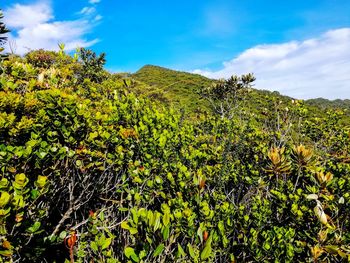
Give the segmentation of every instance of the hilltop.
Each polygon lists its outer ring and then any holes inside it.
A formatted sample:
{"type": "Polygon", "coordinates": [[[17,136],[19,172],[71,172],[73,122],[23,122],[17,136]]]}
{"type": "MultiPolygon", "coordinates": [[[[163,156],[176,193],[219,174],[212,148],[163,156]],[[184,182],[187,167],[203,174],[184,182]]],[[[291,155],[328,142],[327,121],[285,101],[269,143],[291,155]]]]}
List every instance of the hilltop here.
{"type": "Polygon", "coordinates": [[[208,108],[207,102],[197,93],[204,87],[212,85],[215,81],[197,74],[193,74],[185,72],[177,71],[157,66],[150,65],[146,65],[130,76],[134,79],[147,84],[147,88],[139,92],[151,98],[157,99],[169,105],[172,105],[178,108],[182,108],[188,111],[204,110],[208,108]]]}
{"type": "Polygon", "coordinates": [[[342,99],[330,100],[322,98],[317,98],[315,99],[311,99],[307,100],[308,104],[313,105],[319,107],[323,109],[327,108],[338,109],[347,109],[350,113],[350,99],[348,99],[340,100],[342,99]]]}
{"type": "MultiPolygon", "coordinates": [[[[200,92],[203,88],[216,84],[218,80],[207,78],[201,75],[187,72],[174,70],[154,65],[145,65],[136,72],[128,76],[135,81],[132,87],[137,94],[147,97],[164,105],[173,106],[190,114],[197,112],[210,111],[210,104],[201,96],[200,92]]],[[[276,107],[277,102],[285,107],[291,107],[293,102],[298,100],[297,99],[285,96],[276,91],[261,90],[257,89],[253,86],[245,97],[245,100],[241,107],[263,119],[266,112],[276,107]]],[[[317,99],[311,99],[303,101],[307,107],[309,117],[319,117],[326,113],[330,109],[337,110],[335,109],[345,110],[342,122],[350,120],[350,104],[349,100],[335,100],[333,101],[322,98],[317,99]]]]}
{"type": "MultiPolygon", "coordinates": [[[[208,78],[201,75],[187,72],[174,70],[154,65],[145,65],[136,72],[130,75],[131,77],[144,83],[153,88],[153,92],[157,90],[163,92],[170,102],[172,101],[182,106],[193,99],[197,101],[201,100],[200,96],[198,96],[198,92],[201,88],[212,85],[212,84],[217,82],[217,80],[208,78]],[[187,97],[192,99],[184,99],[187,97]]],[[[340,100],[341,99],[334,100],[330,100],[323,98],[317,98],[315,99],[309,99],[304,101],[311,106],[316,106],[324,109],[327,108],[333,108],[350,109],[350,99],[340,100]]],[[[254,89],[255,95],[264,96],[277,97],[283,99],[298,99],[282,95],[278,91],[273,92],[265,90],[254,89]]],[[[196,105],[200,105],[197,102],[196,105]]]]}

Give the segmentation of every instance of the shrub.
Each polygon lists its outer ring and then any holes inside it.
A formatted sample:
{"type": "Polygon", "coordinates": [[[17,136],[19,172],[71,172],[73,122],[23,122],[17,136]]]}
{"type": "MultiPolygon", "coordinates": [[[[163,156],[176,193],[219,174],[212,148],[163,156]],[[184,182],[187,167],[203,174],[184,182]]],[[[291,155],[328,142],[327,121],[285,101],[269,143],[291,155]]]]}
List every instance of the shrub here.
{"type": "Polygon", "coordinates": [[[83,48],[80,48],[78,53],[80,62],[81,62],[82,67],[80,71],[79,72],[78,79],[80,83],[83,83],[85,79],[88,79],[93,82],[100,83],[101,83],[105,76],[104,72],[103,67],[106,61],[105,58],[105,54],[103,53],[99,55],[98,55],[94,52],[91,50],[83,48]]]}
{"type": "Polygon", "coordinates": [[[29,63],[36,67],[41,68],[48,68],[52,66],[56,63],[57,57],[57,56],[56,52],[52,51],[48,51],[41,49],[33,51],[27,53],[25,56],[26,59],[28,63],[29,63]]]}
{"type": "Polygon", "coordinates": [[[163,108],[133,94],[125,85],[123,78],[106,79],[99,83],[88,81],[83,85],[66,76],[74,72],[70,65],[55,64],[45,82],[45,89],[38,76],[42,71],[31,64],[10,59],[6,64],[6,71],[0,79],[0,231],[2,260],[37,262],[46,260],[84,262],[94,261],[111,262],[283,262],[349,261],[350,194],[349,127],[340,124],[341,112],[329,111],[319,123],[311,118],[304,121],[305,104],[293,104],[289,112],[297,114],[300,125],[293,132],[298,131],[298,137],[287,136],[281,140],[281,131],[268,124],[259,122],[254,118],[218,118],[212,115],[199,115],[197,119],[185,119],[173,110],[163,108]]]}

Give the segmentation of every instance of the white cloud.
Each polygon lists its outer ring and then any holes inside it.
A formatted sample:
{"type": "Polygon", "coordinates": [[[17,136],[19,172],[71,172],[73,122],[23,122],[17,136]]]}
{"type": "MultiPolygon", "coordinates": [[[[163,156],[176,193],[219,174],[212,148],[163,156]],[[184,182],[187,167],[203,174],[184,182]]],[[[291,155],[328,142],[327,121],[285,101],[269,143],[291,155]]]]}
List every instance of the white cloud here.
{"type": "Polygon", "coordinates": [[[89,3],[92,4],[96,4],[100,2],[102,0],[90,0],[89,3]]]}
{"type": "MultiPolygon", "coordinates": [[[[26,5],[16,4],[4,11],[5,17],[5,22],[16,34],[10,34],[9,37],[10,43],[15,43],[16,48],[15,52],[22,55],[30,50],[40,49],[41,48],[49,50],[58,50],[58,43],[65,43],[65,48],[68,52],[78,47],[88,47],[99,41],[97,39],[87,40],[84,36],[92,30],[93,24],[86,16],[76,20],[62,21],[55,21],[52,8],[45,0],[34,4],[26,5]]],[[[87,15],[87,11],[82,15],[87,15]]]]}
{"type": "Polygon", "coordinates": [[[329,31],[316,38],[310,39],[303,41],[295,41],[279,44],[259,45],[246,50],[230,61],[223,63],[223,68],[217,71],[203,70],[195,70],[194,72],[213,78],[226,78],[234,74],[241,74],[253,72],[257,78],[256,87],[261,89],[276,90],[283,94],[298,98],[306,99],[311,98],[322,97],[331,99],[342,98],[350,98],[350,28],[343,28],[329,31]]]}
{"type": "Polygon", "coordinates": [[[52,11],[50,7],[47,2],[39,2],[32,5],[26,5],[16,4],[10,8],[5,11],[5,15],[6,23],[8,27],[19,28],[28,27],[32,27],[45,22],[53,18],[52,11]]]}

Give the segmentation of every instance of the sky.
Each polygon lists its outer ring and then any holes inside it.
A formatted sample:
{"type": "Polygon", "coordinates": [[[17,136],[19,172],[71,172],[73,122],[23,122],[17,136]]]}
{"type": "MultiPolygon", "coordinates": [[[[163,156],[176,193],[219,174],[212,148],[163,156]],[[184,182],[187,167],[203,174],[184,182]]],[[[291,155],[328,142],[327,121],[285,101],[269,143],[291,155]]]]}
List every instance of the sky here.
{"type": "Polygon", "coordinates": [[[107,60],[106,68],[112,72],[135,72],[146,63],[199,74],[212,78],[225,78],[246,73],[253,73],[256,77],[255,87],[279,92],[292,97],[302,99],[322,97],[330,99],[350,99],[350,0],[301,0],[287,1],[265,0],[200,0],[184,1],[150,0],[146,1],[136,0],[59,0],[1,0],[0,6],[5,16],[4,21],[11,30],[7,49],[22,55],[29,51],[41,48],[53,50],[58,50],[58,43],[65,43],[66,51],[73,52],[78,47],[87,47],[98,53],[105,52],[107,60]]]}

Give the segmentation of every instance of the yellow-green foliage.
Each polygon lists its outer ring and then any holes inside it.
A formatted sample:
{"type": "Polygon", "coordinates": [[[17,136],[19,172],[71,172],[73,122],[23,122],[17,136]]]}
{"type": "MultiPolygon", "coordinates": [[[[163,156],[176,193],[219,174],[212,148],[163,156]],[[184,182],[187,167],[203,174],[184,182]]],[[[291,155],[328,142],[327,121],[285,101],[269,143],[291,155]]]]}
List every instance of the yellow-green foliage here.
{"type": "Polygon", "coordinates": [[[191,74],[184,72],[176,71],[156,66],[146,65],[136,72],[132,77],[149,85],[144,89],[135,89],[140,94],[144,94],[151,98],[157,99],[164,102],[168,105],[172,105],[179,109],[185,110],[188,113],[198,110],[200,111],[207,110],[209,105],[198,93],[198,91],[205,87],[209,86],[215,81],[196,74],[191,74]]]}
{"type": "Polygon", "coordinates": [[[103,81],[95,75],[83,74],[79,60],[67,58],[62,50],[58,53],[49,53],[57,59],[42,65],[34,59],[11,58],[2,64],[4,71],[0,78],[0,253],[2,261],[26,261],[31,262],[72,260],[76,262],[327,262],[348,261],[350,252],[350,127],[340,124],[342,111],[321,112],[318,116],[308,116],[310,108],[301,102],[270,95],[258,96],[259,92],[251,91],[247,97],[256,104],[243,105],[231,119],[219,118],[209,113],[185,120],[175,110],[164,108],[134,94],[131,87],[138,88],[148,86],[128,77],[111,75],[105,72],[94,72],[104,77],[103,81]],[[80,76],[84,76],[83,82],[76,79],[80,76]]]}

